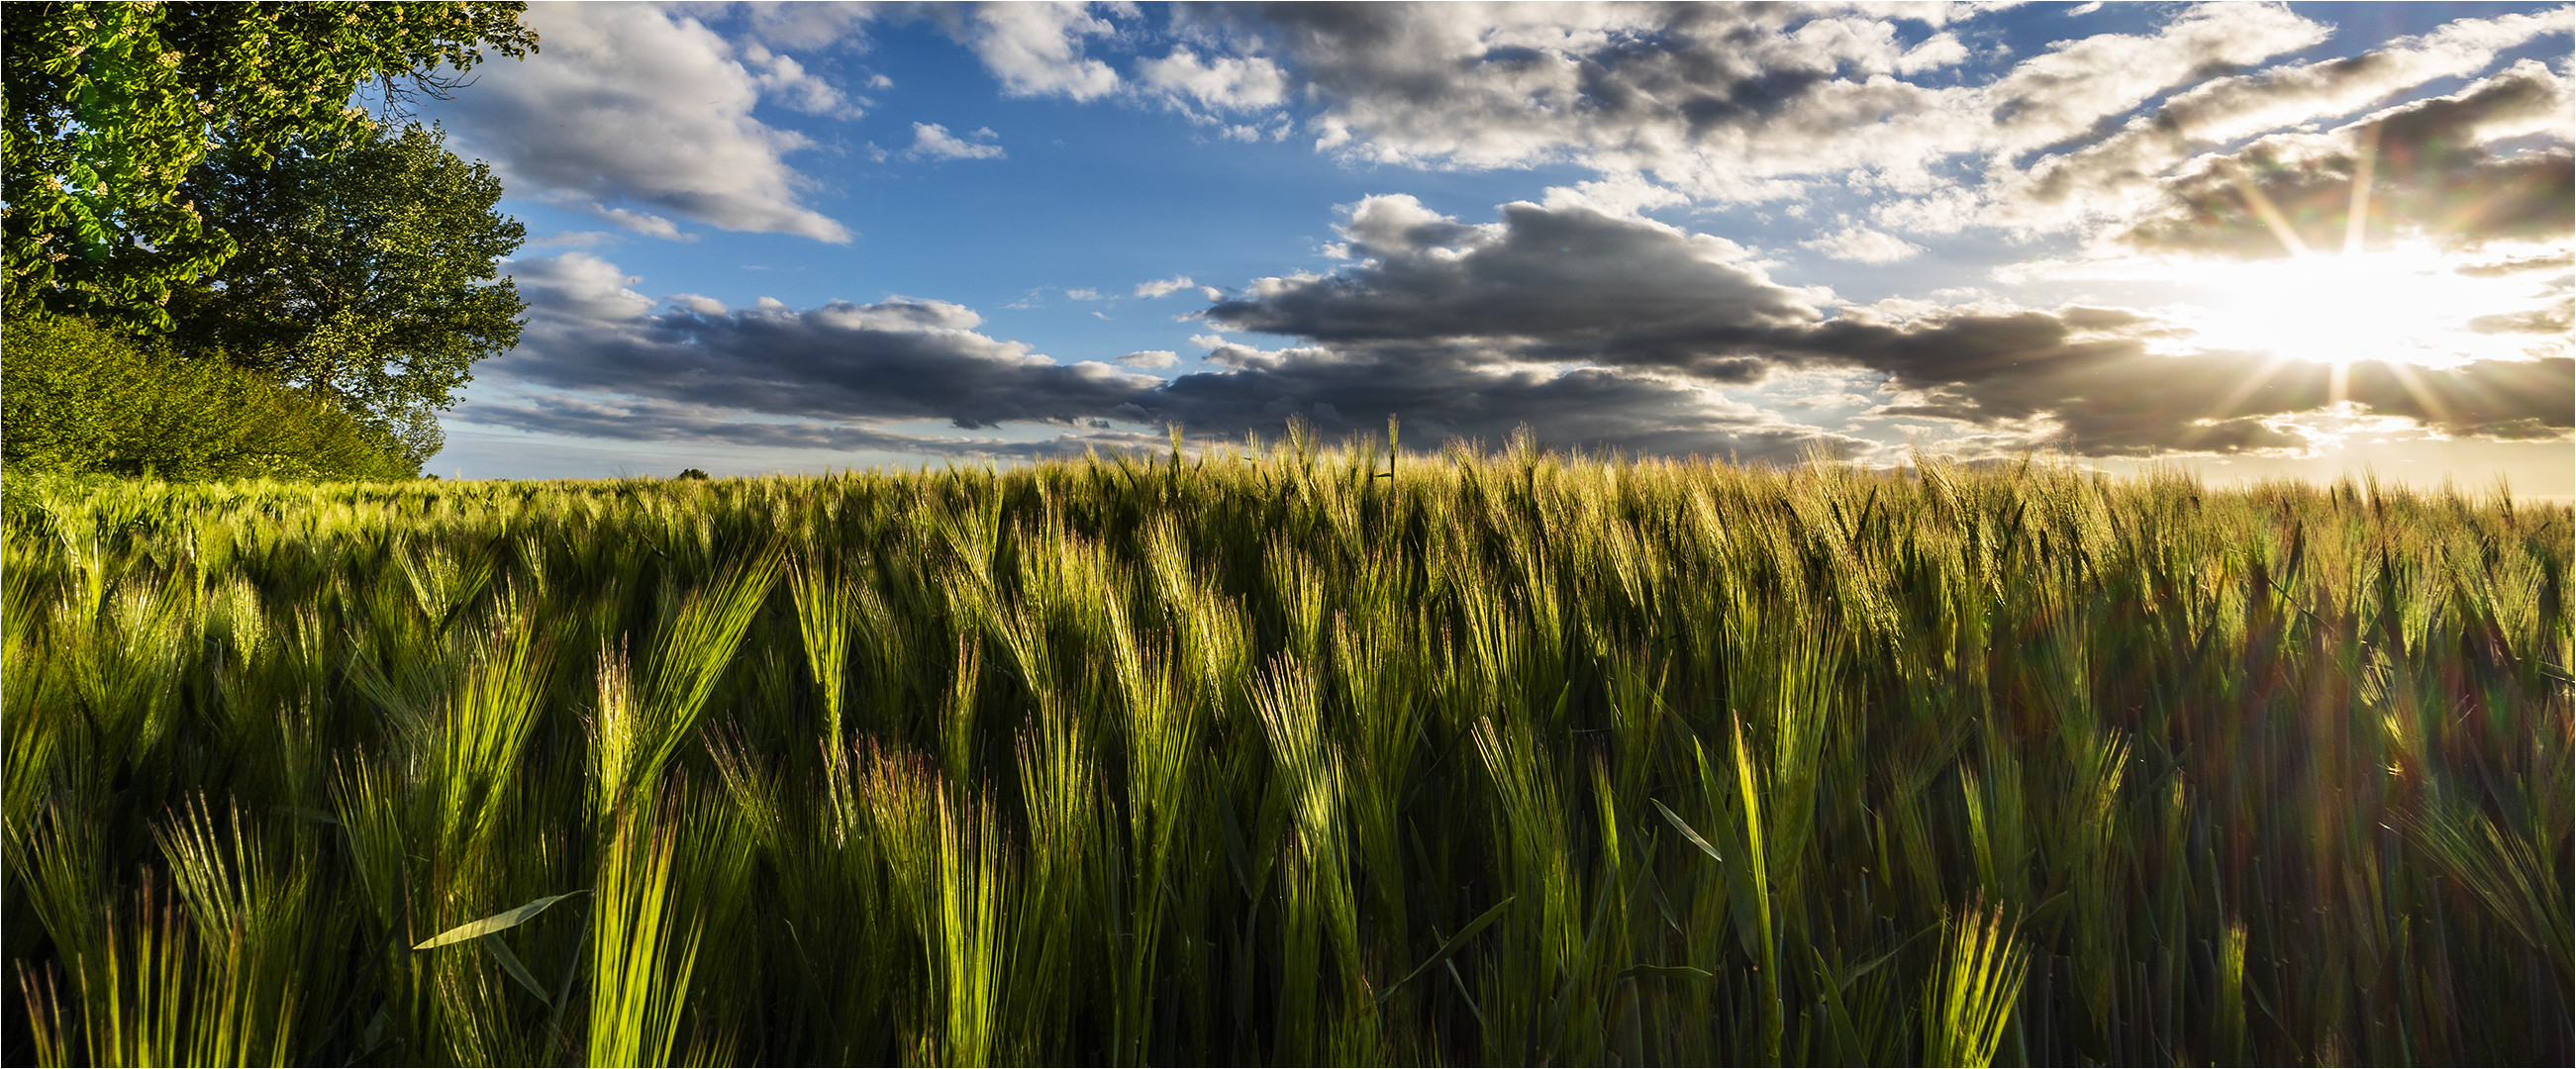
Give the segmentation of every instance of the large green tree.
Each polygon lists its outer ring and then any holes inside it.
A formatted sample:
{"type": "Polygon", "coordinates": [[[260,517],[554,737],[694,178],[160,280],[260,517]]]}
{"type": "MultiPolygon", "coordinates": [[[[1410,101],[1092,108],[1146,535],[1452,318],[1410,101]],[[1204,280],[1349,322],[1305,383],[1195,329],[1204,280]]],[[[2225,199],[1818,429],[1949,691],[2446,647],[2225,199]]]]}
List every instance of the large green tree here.
{"type": "Polygon", "coordinates": [[[5,82],[5,116],[0,116],[0,199],[0,304],[13,319],[34,312],[73,312],[138,330],[166,330],[173,324],[164,307],[174,286],[218,268],[235,250],[235,240],[178,193],[192,170],[220,146],[264,160],[293,139],[328,145],[351,142],[374,120],[349,102],[360,86],[378,82],[389,102],[411,93],[441,94],[491,50],[519,58],[536,48],[536,34],[517,22],[522,3],[139,3],[27,2],[10,4],[0,19],[0,82],[5,82]]]}
{"type": "Polygon", "coordinates": [[[181,353],[223,359],[331,401],[387,436],[415,462],[426,460],[441,444],[434,413],[450,405],[474,363],[516,345],[524,304],[510,280],[498,277],[499,263],[524,241],[524,226],[494,208],[504,190],[485,163],[469,164],[444,148],[441,130],[413,126],[397,134],[380,128],[336,149],[298,138],[266,161],[238,148],[219,151],[193,173],[181,192],[213,226],[233,235],[239,249],[208,276],[176,287],[168,306],[176,325],[170,341],[181,353]]]}

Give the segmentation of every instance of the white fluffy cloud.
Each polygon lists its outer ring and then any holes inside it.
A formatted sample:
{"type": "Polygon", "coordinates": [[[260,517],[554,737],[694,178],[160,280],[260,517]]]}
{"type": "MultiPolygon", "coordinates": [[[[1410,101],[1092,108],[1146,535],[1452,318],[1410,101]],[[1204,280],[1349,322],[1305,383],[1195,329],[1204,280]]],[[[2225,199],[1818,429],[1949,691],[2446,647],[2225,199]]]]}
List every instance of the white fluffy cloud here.
{"type": "Polygon", "coordinates": [[[677,234],[660,212],[730,230],[786,233],[837,243],[850,241],[850,230],[800,201],[806,182],[783,158],[809,144],[800,134],[767,126],[752,115],[766,79],[798,105],[831,105],[835,97],[819,96],[812,77],[772,54],[757,74],[739,59],[733,46],[692,18],[675,18],[649,6],[619,4],[534,5],[523,17],[542,36],[542,52],[522,62],[491,62],[477,68],[478,85],[437,107],[463,150],[492,160],[510,187],[571,204],[599,205],[598,211],[642,233],[677,234]]]}
{"type": "Polygon", "coordinates": [[[1130,353],[1116,358],[1115,362],[1131,367],[1153,370],[1174,367],[1180,362],[1179,354],[1170,350],[1145,350],[1130,353]]]}
{"type": "Polygon", "coordinates": [[[765,95],[776,99],[792,109],[809,114],[852,120],[862,117],[865,112],[827,81],[810,73],[795,58],[774,52],[757,41],[741,47],[741,58],[755,75],[757,83],[765,95]]]}
{"type": "Polygon", "coordinates": [[[1137,72],[1143,83],[1178,100],[1185,100],[1207,109],[1237,111],[1275,107],[1285,99],[1290,85],[1284,71],[1268,57],[1221,56],[1205,59],[1189,48],[1181,46],[1165,57],[1140,61],[1137,72]]]}
{"type": "Polygon", "coordinates": [[[712,16],[724,12],[740,13],[754,36],[771,47],[809,49],[859,42],[866,24],[884,14],[884,6],[876,3],[815,0],[750,0],[736,3],[719,2],[674,4],[673,8],[712,16]]]}
{"type": "Polygon", "coordinates": [[[1222,299],[1223,292],[1213,287],[1199,285],[1188,275],[1179,275],[1171,278],[1140,283],[1132,290],[1136,298],[1153,299],[1176,292],[1195,289],[1200,295],[1211,301],[1222,299]]]}
{"type": "Polygon", "coordinates": [[[989,71],[1000,81],[1006,94],[1014,96],[1064,96],[1076,100],[1092,100],[1118,90],[1122,80],[1107,63],[1084,55],[1084,39],[1114,33],[1113,25],[1090,14],[1082,3],[1035,2],[981,5],[974,13],[968,42],[989,71]]]}
{"type": "Polygon", "coordinates": [[[682,233],[675,222],[665,217],[651,213],[622,208],[613,208],[594,203],[588,210],[597,217],[639,235],[667,240],[693,241],[696,236],[682,233]]]}
{"type": "Polygon", "coordinates": [[[998,136],[989,129],[979,129],[967,135],[975,140],[961,139],[950,133],[944,125],[915,122],[913,126],[915,137],[913,144],[905,153],[915,158],[937,160],[962,159],[1000,159],[1006,156],[1004,148],[993,140],[998,136]]]}

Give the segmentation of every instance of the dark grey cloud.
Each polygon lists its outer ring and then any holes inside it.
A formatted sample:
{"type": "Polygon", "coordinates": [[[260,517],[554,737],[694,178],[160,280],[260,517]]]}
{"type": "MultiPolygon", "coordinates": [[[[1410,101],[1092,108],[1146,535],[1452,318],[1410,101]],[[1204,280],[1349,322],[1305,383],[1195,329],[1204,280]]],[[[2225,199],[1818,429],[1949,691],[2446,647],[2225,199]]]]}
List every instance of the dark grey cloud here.
{"type": "MultiPolygon", "coordinates": [[[[482,367],[515,384],[578,395],[545,408],[555,422],[625,413],[650,422],[672,423],[682,411],[812,420],[941,420],[970,431],[1014,421],[1071,425],[1119,412],[1162,381],[1103,363],[1063,365],[1022,345],[981,334],[979,314],[949,302],[892,297],[867,305],[839,301],[802,311],[768,299],[746,310],[685,294],[660,302],[626,287],[637,281],[599,257],[577,252],[513,265],[512,275],[531,304],[520,347],[482,367]]],[[[775,426],[740,433],[775,436],[791,429],[775,426]]],[[[693,434],[706,431],[703,421],[689,425],[693,434]]]]}
{"type": "Polygon", "coordinates": [[[775,304],[740,310],[685,295],[662,303],[636,293],[616,266],[582,252],[513,266],[532,319],[517,350],[482,366],[517,396],[463,406],[454,417],[478,424],[632,440],[700,439],[777,447],[1026,455],[1161,441],[1143,429],[1176,422],[1202,441],[1275,433],[1294,417],[1333,435],[1380,430],[1390,415],[1406,423],[1408,441],[1430,446],[1455,437],[1498,443],[1525,424],[1551,445],[1788,460],[1811,448],[1848,456],[1875,448],[1858,438],[1795,425],[1727,400],[1701,384],[1648,370],[1536,366],[1484,342],[1293,348],[1268,352],[1227,344],[1210,353],[1209,369],[1167,381],[1101,363],[1064,364],[978,332],[980,316],[955,304],[899,298],[798,310],[775,304]],[[1045,442],[936,438],[885,428],[888,422],[936,418],[973,431],[1018,424],[1053,425],[1065,432],[1045,442]]]}
{"type": "Polygon", "coordinates": [[[1749,384],[1781,369],[1820,365],[1851,366],[1943,381],[2065,345],[2074,332],[2138,325],[2135,313],[2103,309],[1942,314],[1898,324],[1857,309],[1827,318],[1828,292],[1776,283],[1742,245],[1634,215],[1615,215],[1576,201],[1506,204],[1500,223],[1472,226],[1425,210],[1409,196],[1383,196],[1360,202],[1338,228],[1357,262],[1330,275],[1261,279],[1242,298],[1216,303],[1203,317],[1219,327],[1301,337],[1349,351],[1442,345],[1496,359],[1584,362],[1687,375],[1709,383],[1749,384]]]}
{"type": "Polygon", "coordinates": [[[1815,293],[1775,284],[1745,248],[1724,239],[1685,231],[1634,215],[1616,216],[1581,203],[1505,205],[1499,224],[1469,226],[1436,214],[1406,195],[1371,197],[1354,206],[1338,229],[1357,264],[1328,276],[1261,280],[1241,299],[1219,302],[1204,314],[1216,326],[1338,343],[1476,338],[1489,349],[1527,359],[1589,360],[1695,368],[1708,378],[1726,377],[1710,359],[1734,355],[1741,343],[1773,330],[1822,319],[1815,293]]]}
{"type": "Polygon", "coordinates": [[[1069,422],[1110,412],[1160,381],[1102,363],[1064,364],[974,331],[981,316],[948,302],[892,298],[865,306],[842,301],[801,311],[774,304],[739,311],[697,299],[662,307],[630,290],[616,267],[585,253],[513,266],[513,275],[531,302],[532,318],[520,348],[483,366],[522,382],[556,389],[600,391],[795,417],[947,420],[961,429],[991,428],[1006,422],[1069,422]]]}
{"type": "Polygon", "coordinates": [[[1290,415],[1307,419],[1328,435],[1377,432],[1391,414],[1404,422],[1406,439],[1431,444],[1454,438],[1498,444],[1523,425],[1552,447],[1617,448],[1631,453],[1736,455],[1746,460],[1793,460],[1812,448],[1840,456],[1866,454],[1877,446],[1860,438],[1793,423],[1727,399],[1701,382],[1637,369],[1586,367],[1565,369],[1515,362],[1490,346],[1468,341],[1297,347],[1273,352],[1228,345],[1211,355],[1224,370],[1183,375],[1141,402],[1155,418],[1180,422],[1194,433],[1223,438],[1274,426],[1290,415]]]}
{"type": "Polygon", "coordinates": [[[2537,63],[2526,61],[2454,94],[2395,107],[2330,135],[2282,135],[2259,140],[2235,153],[2207,158],[2165,183],[2167,207],[2127,230],[2124,241],[2149,250],[2203,252],[2251,259],[2289,255],[2290,244],[2267,222],[2261,204],[2267,200],[2306,247],[2322,250],[2343,246],[2357,177],[2367,162],[2371,173],[2365,220],[2367,239],[2378,244],[2399,236],[2421,236],[2454,248],[2474,248],[2497,240],[2560,241],[2576,234],[2576,157],[2567,149],[2564,121],[2572,102],[2568,83],[2537,63]],[[2537,134],[2555,143],[2518,151],[2499,151],[2494,142],[2537,134]]]}

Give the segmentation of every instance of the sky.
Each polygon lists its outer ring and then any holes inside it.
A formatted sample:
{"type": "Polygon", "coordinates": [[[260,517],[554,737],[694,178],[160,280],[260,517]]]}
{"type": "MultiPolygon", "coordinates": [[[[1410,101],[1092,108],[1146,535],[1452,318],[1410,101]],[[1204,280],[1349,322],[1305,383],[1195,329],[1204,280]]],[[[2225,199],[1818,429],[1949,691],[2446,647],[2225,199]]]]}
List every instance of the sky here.
{"type": "Polygon", "coordinates": [[[1003,463],[1096,450],[1238,448],[1306,421],[1326,442],[1382,437],[1392,416],[1408,449],[1500,445],[1523,427],[1552,449],[1901,466],[1917,451],[1979,461],[2042,455],[2120,472],[2179,465],[2218,485],[2268,477],[2359,478],[2565,500],[2576,494],[2576,163],[2576,7],[2524,4],[976,5],[530,3],[539,53],[476,67],[472,84],[417,108],[463,157],[490,161],[530,239],[503,267],[529,308],[518,347],[477,365],[430,470],[470,478],[574,478],[1003,463]]]}

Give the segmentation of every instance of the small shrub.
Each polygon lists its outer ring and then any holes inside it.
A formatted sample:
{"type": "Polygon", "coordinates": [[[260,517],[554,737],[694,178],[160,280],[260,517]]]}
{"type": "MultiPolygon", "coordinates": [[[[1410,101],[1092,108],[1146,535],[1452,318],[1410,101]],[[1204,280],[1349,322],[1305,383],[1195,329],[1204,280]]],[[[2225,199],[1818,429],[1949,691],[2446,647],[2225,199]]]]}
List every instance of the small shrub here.
{"type": "Polygon", "coordinates": [[[692,467],[682,471],[676,478],[680,480],[705,480],[711,478],[706,472],[700,469],[692,467]]]}

